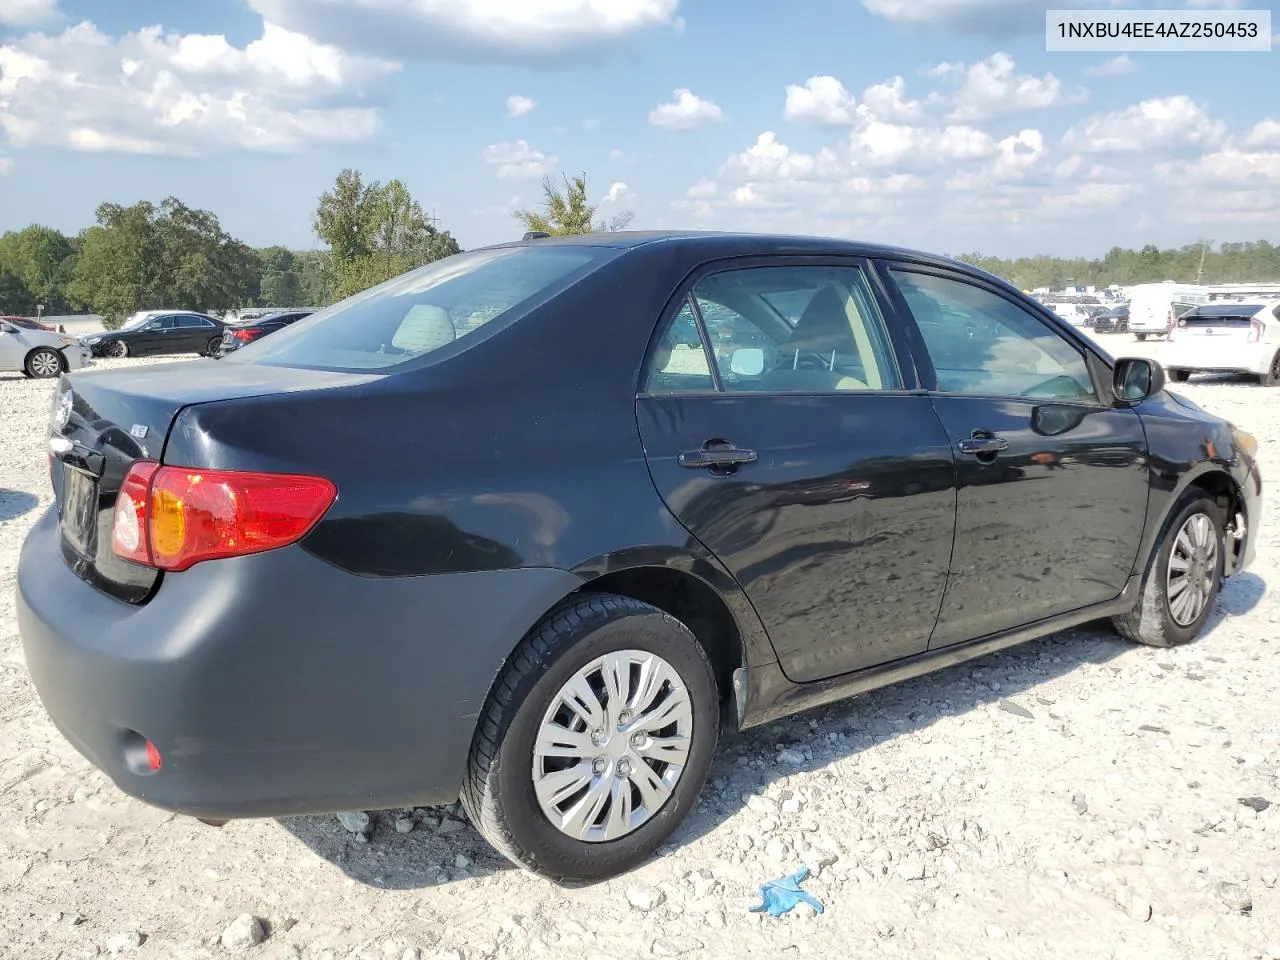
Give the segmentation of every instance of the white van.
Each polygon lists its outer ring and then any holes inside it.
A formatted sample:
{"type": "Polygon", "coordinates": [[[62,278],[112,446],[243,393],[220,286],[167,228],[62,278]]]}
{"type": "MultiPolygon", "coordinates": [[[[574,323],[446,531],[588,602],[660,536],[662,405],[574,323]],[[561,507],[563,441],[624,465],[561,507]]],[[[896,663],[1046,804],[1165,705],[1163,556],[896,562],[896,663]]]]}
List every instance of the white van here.
{"type": "Polygon", "coordinates": [[[1166,282],[1151,284],[1141,284],[1130,288],[1130,307],[1129,328],[1140,342],[1150,336],[1166,336],[1177,320],[1193,308],[1210,302],[1209,288],[1202,286],[1166,282]]]}

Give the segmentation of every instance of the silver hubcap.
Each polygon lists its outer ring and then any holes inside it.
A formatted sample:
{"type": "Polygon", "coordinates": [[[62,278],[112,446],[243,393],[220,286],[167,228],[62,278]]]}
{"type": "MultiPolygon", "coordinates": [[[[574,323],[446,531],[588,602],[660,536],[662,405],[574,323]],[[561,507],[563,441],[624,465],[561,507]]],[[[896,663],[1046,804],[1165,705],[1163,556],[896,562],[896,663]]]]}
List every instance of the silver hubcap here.
{"type": "Polygon", "coordinates": [[[114,341],[111,346],[111,355],[114,357],[124,357],[127,353],[127,347],[122,341],[114,341]]]}
{"type": "Polygon", "coordinates": [[[654,816],[669,798],[686,767],[694,725],[689,693],[678,673],[662,658],[642,650],[624,650],[601,656],[578,671],[558,692],[544,716],[535,742],[532,773],[535,792],[543,814],[563,833],[586,842],[609,842],[633,832],[654,816]]]}
{"type": "Polygon", "coordinates": [[[52,376],[58,372],[60,368],[60,364],[57,357],[50,353],[46,352],[35,355],[31,362],[33,371],[37,376],[44,377],[52,376]]]}
{"type": "Polygon", "coordinates": [[[1171,615],[1178,625],[1185,627],[1195,622],[1205,609],[1210,597],[1216,573],[1218,545],[1212,520],[1205,514],[1195,514],[1187,520],[1177,534],[1169,559],[1167,577],[1167,593],[1171,615]]]}

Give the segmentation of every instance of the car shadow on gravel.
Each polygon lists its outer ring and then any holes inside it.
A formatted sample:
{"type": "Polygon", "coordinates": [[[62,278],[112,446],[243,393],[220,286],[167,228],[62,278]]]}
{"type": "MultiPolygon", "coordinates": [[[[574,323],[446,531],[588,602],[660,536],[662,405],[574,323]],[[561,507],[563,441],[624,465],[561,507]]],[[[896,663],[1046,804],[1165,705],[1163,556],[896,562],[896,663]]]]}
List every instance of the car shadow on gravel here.
{"type": "MultiPolygon", "coordinates": [[[[922,731],[944,717],[966,714],[996,705],[1025,722],[1055,722],[1047,715],[1054,702],[1034,694],[1035,688],[1087,666],[1101,666],[1135,647],[1102,622],[1064,631],[937,672],[745,731],[722,732],[715,763],[699,803],[657,856],[670,856],[715,830],[744,806],[744,796],[760,793],[779,778],[815,771],[905,734],[922,731]],[[782,766],[776,757],[784,747],[805,760],[782,766]]],[[[333,864],[358,883],[387,890],[421,889],[516,869],[491,849],[455,806],[425,810],[372,812],[368,837],[350,833],[332,815],[281,819],[280,825],[314,853],[333,864]]],[[[1247,571],[1226,582],[1203,636],[1253,609],[1265,593],[1266,583],[1247,571]]]]}
{"type": "Polygon", "coordinates": [[[27,513],[39,506],[39,498],[27,492],[0,487],[0,521],[14,519],[27,513]]]}

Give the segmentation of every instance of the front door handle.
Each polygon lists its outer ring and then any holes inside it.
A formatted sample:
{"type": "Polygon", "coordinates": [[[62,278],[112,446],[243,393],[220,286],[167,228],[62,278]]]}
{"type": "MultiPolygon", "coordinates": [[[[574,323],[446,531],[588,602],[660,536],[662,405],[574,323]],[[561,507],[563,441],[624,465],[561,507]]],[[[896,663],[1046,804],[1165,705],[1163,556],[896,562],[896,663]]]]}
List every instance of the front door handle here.
{"type": "Polygon", "coordinates": [[[691,468],[718,468],[735,467],[757,461],[758,455],[756,451],[729,445],[707,445],[698,450],[680,452],[676,458],[681,466],[691,468]]]}
{"type": "Polygon", "coordinates": [[[972,455],[993,455],[1007,450],[1009,445],[1007,440],[987,434],[983,434],[960,440],[957,447],[962,453],[972,455]]]}

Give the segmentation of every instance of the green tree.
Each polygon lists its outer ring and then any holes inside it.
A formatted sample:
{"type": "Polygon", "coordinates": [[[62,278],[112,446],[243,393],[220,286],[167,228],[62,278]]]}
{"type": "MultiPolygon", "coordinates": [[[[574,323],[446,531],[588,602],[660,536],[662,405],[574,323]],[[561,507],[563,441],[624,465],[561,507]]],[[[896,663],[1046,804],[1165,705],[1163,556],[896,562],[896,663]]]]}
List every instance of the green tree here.
{"type": "Polygon", "coordinates": [[[335,301],[335,284],[332,266],[332,259],[328,251],[311,250],[293,254],[299,284],[299,300],[301,305],[316,307],[325,306],[335,301]]]}
{"type": "Polygon", "coordinates": [[[48,314],[64,313],[69,307],[65,289],[74,272],[75,251],[71,240],[53,228],[34,224],[19,231],[6,233],[0,240],[0,270],[18,276],[35,303],[43,304],[48,314]]]}
{"type": "Polygon", "coordinates": [[[21,276],[0,266],[0,315],[26,316],[35,313],[37,302],[30,292],[21,276]]]}
{"type": "Polygon", "coordinates": [[[455,239],[447,232],[441,232],[428,222],[421,207],[401,181],[393,180],[384,185],[376,181],[366,184],[358,171],[347,169],[338,176],[333,189],[320,197],[314,221],[315,231],[330,248],[334,297],[346,297],[417,267],[461,251],[455,239]]]}
{"type": "Polygon", "coordinates": [[[549,176],[544,178],[542,186],[544,198],[541,210],[517,210],[512,214],[528,231],[546,233],[552,236],[577,235],[595,232],[615,232],[626,228],[634,220],[634,212],[624,210],[607,221],[594,221],[598,206],[591,204],[588,199],[587,178],[585,173],[571,179],[563,176],[564,192],[560,190],[549,176]]]}
{"type": "Polygon", "coordinates": [[[302,298],[302,284],[298,268],[298,261],[293,252],[281,246],[273,246],[255,251],[260,271],[258,305],[282,307],[301,305],[302,298]]]}
{"type": "Polygon", "coordinates": [[[108,203],[97,208],[97,225],[82,233],[74,274],[66,293],[72,302],[102,315],[110,326],[117,325],[127,315],[135,310],[167,307],[203,310],[222,310],[251,303],[257,294],[259,267],[251,249],[222,230],[216,216],[207,211],[192,209],[171,196],[157,206],[145,201],[127,207],[108,203]]]}

